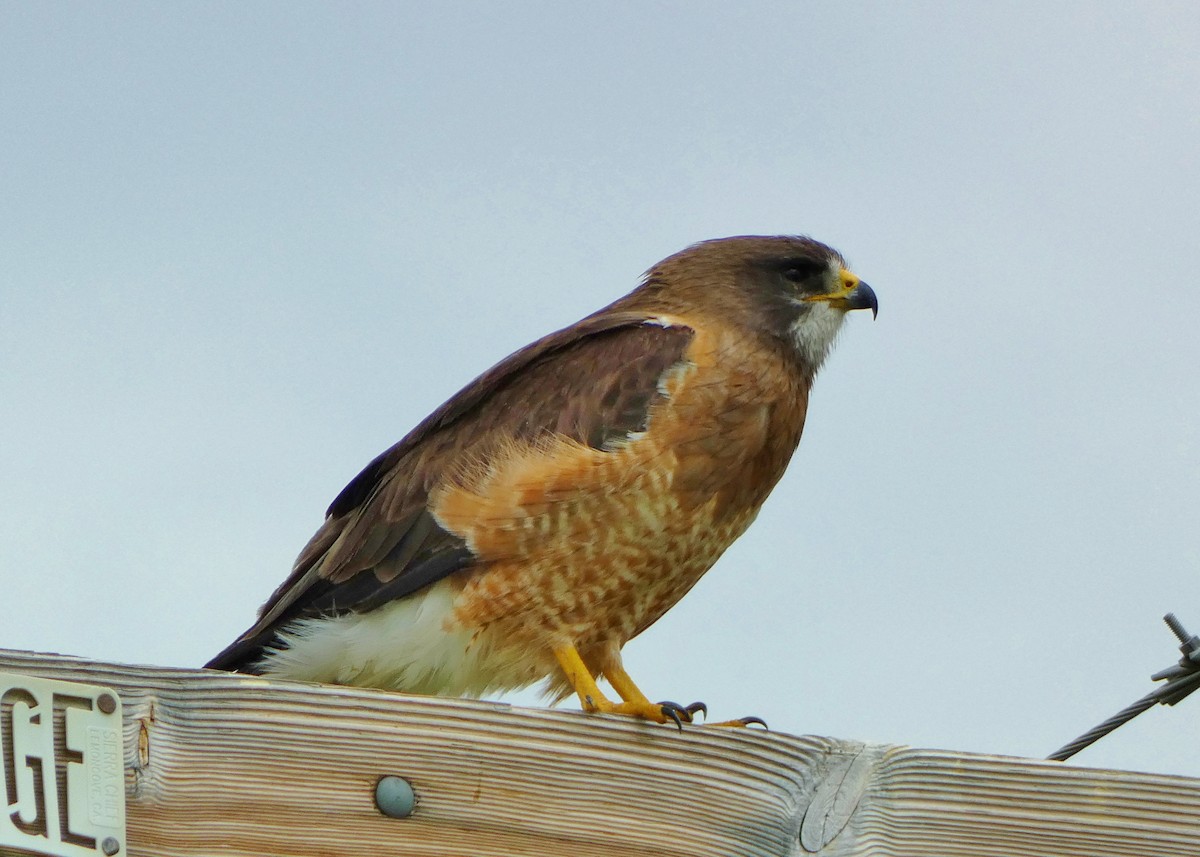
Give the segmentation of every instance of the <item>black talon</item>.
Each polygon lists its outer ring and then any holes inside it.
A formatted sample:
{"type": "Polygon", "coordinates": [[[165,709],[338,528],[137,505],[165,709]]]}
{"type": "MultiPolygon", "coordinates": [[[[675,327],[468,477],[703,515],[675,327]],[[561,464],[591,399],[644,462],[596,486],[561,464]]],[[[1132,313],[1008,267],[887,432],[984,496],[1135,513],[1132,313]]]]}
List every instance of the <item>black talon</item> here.
{"type": "Polygon", "coordinates": [[[753,724],[760,725],[765,729],[769,731],[769,727],[765,721],[761,718],[756,716],[751,716],[747,717],[739,718],[737,722],[740,722],[743,726],[747,727],[753,724]]]}
{"type": "Polygon", "coordinates": [[[699,712],[703,714],[707,717],[708,710],[706,704],[702,702],[694,702],[683,709],[689,714],[689,722],[693,719],[695,714],[699,712]]]}
{"type": "Polygon", "coordinates": [[[686,711],[674,703],[661,703],[661,710],[663,714],[672,719],[679,731],[682,731],[682,721],[679,713],[686,711]]]}
{"type": "Polygon", "coordinates": [[[670,717],[682,732],[682,723],[691,723],[695,704],[686,707],[672,701],[662,701],[657,703],[664,715],[670,717]]]}

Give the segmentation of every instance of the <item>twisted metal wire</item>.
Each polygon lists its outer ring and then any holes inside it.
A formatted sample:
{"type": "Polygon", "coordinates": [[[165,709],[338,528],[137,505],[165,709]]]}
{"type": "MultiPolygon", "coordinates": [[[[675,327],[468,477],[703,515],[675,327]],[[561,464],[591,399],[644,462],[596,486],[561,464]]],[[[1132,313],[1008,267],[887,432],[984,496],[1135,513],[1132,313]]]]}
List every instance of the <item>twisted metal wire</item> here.
{"type": "Polygon", "coordinates": [[[1173,613],[1168,613],[1163,619],[1179,640],[1183,658],[1175,665],[1153,675],[1152,680],[1166,680],[1166,683],[1048,756],[1049,760],[1064,761],[1140,714],[1157,704],[1175,705],[1200,687],[1200,638],[1188,634],[1173,613]]]}

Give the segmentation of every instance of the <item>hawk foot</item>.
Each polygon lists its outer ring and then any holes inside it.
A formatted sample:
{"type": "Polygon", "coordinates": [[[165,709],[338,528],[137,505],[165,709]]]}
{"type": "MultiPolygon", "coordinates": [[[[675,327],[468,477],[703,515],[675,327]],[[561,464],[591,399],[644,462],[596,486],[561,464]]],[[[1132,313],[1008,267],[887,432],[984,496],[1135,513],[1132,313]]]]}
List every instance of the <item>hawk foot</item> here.
{"type": "Polygon", "coordinates": [[[681,730],[684,723],[692,723],[695,713],[707,713],[707,708],[704,703],[698,702],[685,706],[669,701],[655,703],[638,700],[615,703],[602,696],[587,695],[583,701],[583,709],[588,712],[632,716],[658,723],[672,722],[681,730]]]}
{"type": "Polygon", "coordinates": [[[702,702],[694,702],[686,706],[670,701],[663,701],[655,704],[661,707],[661,711],[669,717],[681,731],[683,723],[693,724],[695,714],[699,713],[707,715],[707,705],[702,702]]]}

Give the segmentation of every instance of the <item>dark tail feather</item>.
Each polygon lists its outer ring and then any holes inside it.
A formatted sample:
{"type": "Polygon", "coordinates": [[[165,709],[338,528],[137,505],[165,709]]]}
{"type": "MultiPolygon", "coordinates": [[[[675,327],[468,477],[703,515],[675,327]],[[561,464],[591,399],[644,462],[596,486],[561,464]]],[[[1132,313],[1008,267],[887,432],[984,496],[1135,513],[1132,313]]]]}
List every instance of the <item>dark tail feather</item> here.
{"type": "Polygon", "coordinates": [[[273,629],[264,633],[237,640],[205,664],[205,668],[255,674],[261,674],[258,664],[262,657],[265,645],[273,635],[273,629]]]}

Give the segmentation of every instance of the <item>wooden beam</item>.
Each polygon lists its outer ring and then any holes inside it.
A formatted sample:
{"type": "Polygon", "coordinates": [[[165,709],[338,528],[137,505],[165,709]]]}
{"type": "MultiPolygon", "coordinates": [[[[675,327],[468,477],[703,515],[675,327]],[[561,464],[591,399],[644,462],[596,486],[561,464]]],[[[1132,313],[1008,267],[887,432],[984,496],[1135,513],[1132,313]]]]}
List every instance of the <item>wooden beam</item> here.
{"type": "Polygon", "coordinates": [[[129,854],[135,857],[322,855],[329,857],[396,854],[417,857],[717,857],[884,854],[1019,857],[1200,855],[1200,779],[1094,770],[1041,761],[904,748],[755,730],[666,727],[580,713],[283,682],[206,671],[127,666],[0,649],[0,671],[109,686],[123,699],[129,854]],[[374,785],[387,774],[405,778],[417,792],[417,808],[409,819],[386,818],[374,804],[374,785]]]}

